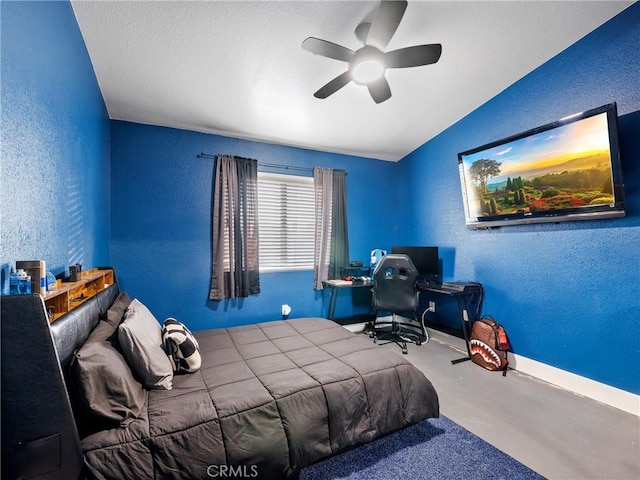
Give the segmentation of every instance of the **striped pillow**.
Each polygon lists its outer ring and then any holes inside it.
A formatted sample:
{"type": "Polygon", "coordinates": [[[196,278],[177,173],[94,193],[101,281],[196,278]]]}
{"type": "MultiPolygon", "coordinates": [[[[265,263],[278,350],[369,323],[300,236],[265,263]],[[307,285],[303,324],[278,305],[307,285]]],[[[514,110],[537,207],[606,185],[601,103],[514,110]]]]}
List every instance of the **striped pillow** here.
{"type": "Polygon", "coordinates": [[[167,318],[164,323],[162,334],[163,346],[172,364],[174,372],[179,372],[192,373],[198,370],[201,365],[201,359],[198,342],[186,326],[173,318],[167,318]]]}

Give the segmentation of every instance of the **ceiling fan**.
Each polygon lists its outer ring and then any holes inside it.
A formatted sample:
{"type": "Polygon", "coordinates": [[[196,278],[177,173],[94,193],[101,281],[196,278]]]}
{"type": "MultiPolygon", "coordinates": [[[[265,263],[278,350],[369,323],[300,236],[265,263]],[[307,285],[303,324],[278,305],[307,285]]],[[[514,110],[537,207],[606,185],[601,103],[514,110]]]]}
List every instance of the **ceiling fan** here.
{"type": "Polygon", "coordinates": [[[367,87],[371,96],[376,103],[381,103],[391,98],[391,89],[384,75],[387,68],[401,68],[421,66],[435,63],[439,60],[442,50],[441,44],[419,45],[386,52],[384,50],[396,31],[407,7],[407,1],[382,1],[371,23],[364,22],[357,26],[355,32],[358,39],[363,43],[363,47],[355,51],[328,41],[312,37],[305,39],[302,44],[302,48],[312,53],[349,63],[348,70],[329,82],[313,94],[316,98],[325,99],[352,81],[359,85],[367,87]]]}

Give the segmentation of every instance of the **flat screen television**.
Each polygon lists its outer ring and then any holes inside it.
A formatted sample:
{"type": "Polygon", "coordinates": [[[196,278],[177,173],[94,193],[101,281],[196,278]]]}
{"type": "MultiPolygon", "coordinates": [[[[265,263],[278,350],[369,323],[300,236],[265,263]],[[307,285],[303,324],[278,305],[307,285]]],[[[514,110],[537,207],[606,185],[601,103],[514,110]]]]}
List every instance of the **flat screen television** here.
{"type": "Polygon", "coordinates": [[[619,148],[617,114],[616,104],[613,103],[569,116],[558,121],[457,154],[466,222],[468,228],[488,228],[514,224],[571,221],[622,217],[626,216],[619,148]]]}
{"type": "Polygon", "coordinates": [[[396,254],[404,254],[408,256],[418,271],[421,277],[431,280],[435,280],[440,276],[439,259],[439,252],[437,246],[392,246],[391,253],[396,254]]]}

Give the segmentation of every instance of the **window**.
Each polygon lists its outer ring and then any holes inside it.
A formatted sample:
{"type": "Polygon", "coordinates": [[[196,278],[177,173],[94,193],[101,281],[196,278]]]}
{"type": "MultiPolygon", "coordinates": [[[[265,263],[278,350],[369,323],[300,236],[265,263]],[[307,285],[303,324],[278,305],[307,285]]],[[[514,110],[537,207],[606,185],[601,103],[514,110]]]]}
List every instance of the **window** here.
{"type": "Polygon", "coordinates": [[[313,177],[258,172],[259,253],[260,270],[276,270],[313,269],[314,245],[315,199],[313,177]]]}

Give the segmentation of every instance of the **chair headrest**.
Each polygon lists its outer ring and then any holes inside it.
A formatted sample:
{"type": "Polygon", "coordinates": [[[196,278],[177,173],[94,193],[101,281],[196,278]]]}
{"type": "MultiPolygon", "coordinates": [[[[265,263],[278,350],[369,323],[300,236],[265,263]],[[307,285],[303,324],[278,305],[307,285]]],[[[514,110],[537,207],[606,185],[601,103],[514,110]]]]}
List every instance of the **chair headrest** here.
{"type": "Polygon", "coordinates": [[[389,254],[382,257],[382,258],[374,270],[374,274],[381,269],[390,269],[388,268],[397,269],[402,269],[412,273],[419,273],[411,260],[407,255],[403,254],[389,254]]]}

